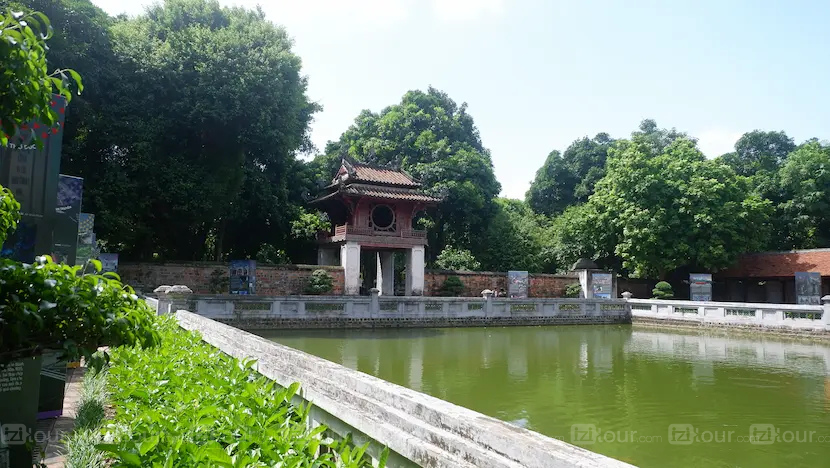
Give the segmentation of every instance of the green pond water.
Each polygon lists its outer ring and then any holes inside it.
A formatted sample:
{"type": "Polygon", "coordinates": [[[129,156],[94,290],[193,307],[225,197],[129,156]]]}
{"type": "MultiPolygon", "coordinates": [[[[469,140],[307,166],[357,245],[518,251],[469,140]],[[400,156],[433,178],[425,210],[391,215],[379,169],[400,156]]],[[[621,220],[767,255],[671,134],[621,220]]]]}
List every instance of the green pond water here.
{"type": "Polygon", "coordinates": [[[541,433],[643,467],[695,467],[830,466],[830,347],[822,344],[781,340],[763,336],[691,334],[620,325],[484,328],[364,330],[262,331],[265,337],[343,365],[541,433]]]}

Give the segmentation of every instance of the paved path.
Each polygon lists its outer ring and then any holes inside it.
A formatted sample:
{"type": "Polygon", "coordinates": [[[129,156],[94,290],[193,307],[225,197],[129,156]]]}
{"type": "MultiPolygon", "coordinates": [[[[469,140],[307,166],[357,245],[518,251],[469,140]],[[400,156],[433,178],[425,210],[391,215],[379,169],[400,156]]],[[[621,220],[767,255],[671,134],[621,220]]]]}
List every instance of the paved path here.
{"type": "Polygon", "coordinates": [[[62,440],[65,435],[72,431],[74,427],[77,408],[80,403],[80,393],[86,367],[67,369],[67,380],[64,399],[63,416],[40,421],[38,429],[49,434],[46,447],[40,449],[45,451],[45,458],[43,462],[50,468],[63,468],[65,461],[62,440]]]}

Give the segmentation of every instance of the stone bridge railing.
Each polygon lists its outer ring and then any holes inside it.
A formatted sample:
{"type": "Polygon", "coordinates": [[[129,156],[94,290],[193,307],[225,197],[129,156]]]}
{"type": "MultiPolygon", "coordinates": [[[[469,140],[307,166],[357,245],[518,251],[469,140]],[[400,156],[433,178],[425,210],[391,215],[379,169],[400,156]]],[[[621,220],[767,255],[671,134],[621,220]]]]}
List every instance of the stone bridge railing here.
{"type": "Polygon", "coordinates": [[[456,405],[382,380],[186,311],[179,310],[175,315],[183,329],[198,331],[205,342],[236,358],[256,360],[254,369],[283,387],[298,381],[301,385],[297,403],[311,402],[310,425],[325,424],[335,436],[345,437],[349,433],[356,444],[369,443],[368,454],[376,460],[385,446],[391,451],[387,466],[394,467],[512,468],[529,467],[547,468],[566,467],[630,467],[630,465],[504,422],[456,405]]]}
{"type": "Polygon", "coordinates": [[[754,303],[711,302],[638,299],[631,298],[627,300],[633,319],[638,320],[685,322],[692,322],[703,325],[715,325],[749,327],[811,332],[830,332],[830,295],[822,298],[824,305],[805,305],[754,303]]]}
{"type": "Polygon", "coordinates": [[[193,311],[199,315],[247,329],[283,328],[376,327],[471,326],[486,326],[625,323],[630,321],[628,306],[624,300],[577,299],[536,299],[458,298],[379,296],[292,296],[278,297],[215,295],[205,296],[176,293],[160,296],[160,312],[182,309],[193,311]]]}

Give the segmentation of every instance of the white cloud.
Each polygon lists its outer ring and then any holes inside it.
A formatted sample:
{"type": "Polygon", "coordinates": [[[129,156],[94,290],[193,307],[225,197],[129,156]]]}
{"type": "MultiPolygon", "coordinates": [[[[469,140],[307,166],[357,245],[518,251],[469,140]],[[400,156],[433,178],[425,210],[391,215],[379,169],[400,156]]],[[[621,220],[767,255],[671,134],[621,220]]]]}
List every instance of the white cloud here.
{"type": "Polygon", "coordinates": [[[502,13],[504,6],[504,0],[432,0],[433,14],[440,20],[449,22],[458,21],[465,21],[483,16],[496,16],[502,13]]]}
{"type": "Polygon", "coordinates": [[[709,158],[714,158],[729,152],[734,151],[734,146],[738,139],[742,136],[743,132],[732,131],[724,129],[711,129],[692,134],[698,138],[698,146],[703,153],[709,158]]]}

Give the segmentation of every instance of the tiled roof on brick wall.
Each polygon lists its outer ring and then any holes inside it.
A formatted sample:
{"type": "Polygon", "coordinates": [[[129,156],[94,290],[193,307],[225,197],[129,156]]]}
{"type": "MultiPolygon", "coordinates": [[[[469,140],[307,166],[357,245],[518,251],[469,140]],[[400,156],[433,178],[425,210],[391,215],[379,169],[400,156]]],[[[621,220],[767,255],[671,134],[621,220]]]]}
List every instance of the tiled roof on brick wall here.
{"type": "Polygon", "coordinates": [[[735,266],[721,272],[716,276],[724,278],[756,277],[760,278],[794,277],[796,272],[820,272],[822,276],[830,276],[830,249],[815,249],[813,250],[803,250],[787,252],[775,252],[751,254],[745,255],[739,258],[735,266]]]}

